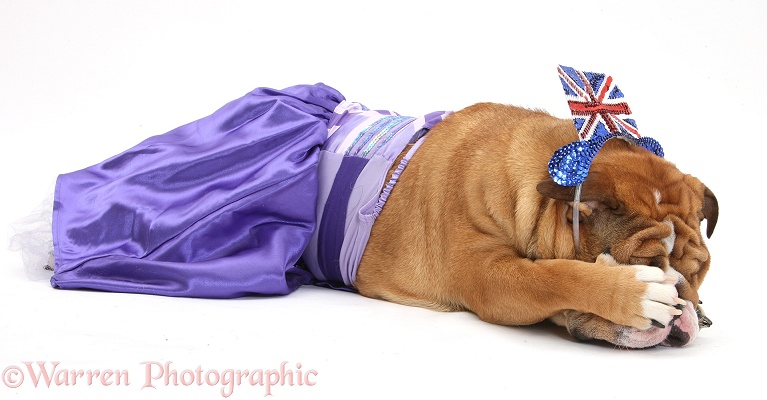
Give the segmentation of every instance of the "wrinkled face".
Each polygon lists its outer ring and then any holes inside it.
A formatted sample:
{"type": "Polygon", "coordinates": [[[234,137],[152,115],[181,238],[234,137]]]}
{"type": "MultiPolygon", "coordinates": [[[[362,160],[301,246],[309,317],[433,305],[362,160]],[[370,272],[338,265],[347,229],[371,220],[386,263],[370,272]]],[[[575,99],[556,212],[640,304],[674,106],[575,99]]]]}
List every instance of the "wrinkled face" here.
{"type": "MultiPolygon", "coordinates": [[[[681,172],[672,164],[644,150],[621,141],[614,140],[607,143],[593,163],[587,180],[583,183],[579,217],[581,243],[575,257],[585,261],[594,261],[600,253],[609,252],[619,263],[651,265],[679,274],[680,278],[677,287],[680,297],[699,305],[698,291],[708,270],[711,260],[701,232],[701,222],[707,219],[707,237],[712,235],[718,216],[718,204],[713,192],[697,179],[681,172]]],[[[709,326],[710,322],[698,307],[700,326],[709,326]]],[[[564,200],[570,193],[557,193],[564,200]]],[[[571,208],[567,219],[572,220],[571,208]]]]}
{"type": "Polygon", "coordinates": [[[617,184],[616,202],[609,205],[602,203],[596,205],[589,215],[581,215],[584,242],[578,257],[587,260],[595,259],[601,252],[608,251],[619,263],[651,265],[670,271],[676,271],[681,277],[677,288],[681,297],[699,305],[698,291],[710,266],[710,255],[701,233],[701,220],[708,219],[708,234],[712,233],[718,212],[714,195],[696,179],[689,176],[684,177],[661,190],[650,184],[631,192],[617,184]]]}

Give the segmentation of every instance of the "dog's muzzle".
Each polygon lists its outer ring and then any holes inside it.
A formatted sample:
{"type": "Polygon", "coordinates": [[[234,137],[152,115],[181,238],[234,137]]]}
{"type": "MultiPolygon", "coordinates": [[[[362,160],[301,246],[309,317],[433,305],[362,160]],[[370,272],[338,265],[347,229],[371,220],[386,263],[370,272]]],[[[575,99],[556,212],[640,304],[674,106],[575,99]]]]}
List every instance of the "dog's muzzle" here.
{"type": "Polygon", "coordinates": [[[698,323],[700,328],[705,328],[710,327],[713,323],[710,318],[707,317],[704,312],[701,306],[702,302],[700,300],[697,309],[696,307],[696,311],[698,318],[698,323]]]}

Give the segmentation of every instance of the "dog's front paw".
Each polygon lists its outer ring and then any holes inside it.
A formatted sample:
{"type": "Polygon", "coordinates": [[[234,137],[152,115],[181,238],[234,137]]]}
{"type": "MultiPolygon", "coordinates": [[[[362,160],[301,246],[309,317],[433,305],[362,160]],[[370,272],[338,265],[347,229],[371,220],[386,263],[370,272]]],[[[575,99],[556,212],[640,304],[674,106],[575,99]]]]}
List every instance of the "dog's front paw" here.
{"type": "Polygon", "coordinates": [[[647,283],[647,288],[644,294],[644,298],[641,302],[642,308],[642,315],[646,320],[637,325],[631,325],[641,329],[649,329],[651,325],[660,328],[666,328],[671,322],[673,318],[682,314],[686,302],[678,297],[678,293],[676,289],[677,277],[667,274],[659,268],[655,267],[635,265],[637,279],[647,283]]]}
{"type": "Polygon", "coordinates": [[[647,330],[653,327],[663,329],[667,328],[674,318],[681,315],[686,302],[678,297],[676,284],[679,277],[665,273],[661,268],[641,265],[625,266],[619,265],[610,255],[602,254],[597,261],[612,267],[619,268],[619,280],[613,300],[613,304],[606,304],[611,310],[607,312],[608,319],[618,324],[632,327],[641,330],[647,330]]]}

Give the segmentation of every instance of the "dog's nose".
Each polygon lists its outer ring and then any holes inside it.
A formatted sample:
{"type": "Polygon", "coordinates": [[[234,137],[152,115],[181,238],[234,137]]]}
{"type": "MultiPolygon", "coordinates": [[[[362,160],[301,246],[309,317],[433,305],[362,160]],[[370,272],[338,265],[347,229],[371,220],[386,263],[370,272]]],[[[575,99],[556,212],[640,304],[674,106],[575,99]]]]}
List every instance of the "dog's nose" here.
{"type": "Polygon", "coordinates": [[[694,341],[699,331],[700,327],[695,310],[692,302],[688,301],[683,310],[683,314],[673,319],[671,323],[671,328],[666,338],[661,344],[662,346],[677,347],[682,347],[694,341]]]}
{"type": "Polygon", "coordinates": [[[713,323],[710,318],[707,317],[704,312],[702,308],[699,303],[699,305],[696,309],[696,313],[698,317],[698,321],[700,329],[701,328],[705,328],[710,327],[713,323]]]}

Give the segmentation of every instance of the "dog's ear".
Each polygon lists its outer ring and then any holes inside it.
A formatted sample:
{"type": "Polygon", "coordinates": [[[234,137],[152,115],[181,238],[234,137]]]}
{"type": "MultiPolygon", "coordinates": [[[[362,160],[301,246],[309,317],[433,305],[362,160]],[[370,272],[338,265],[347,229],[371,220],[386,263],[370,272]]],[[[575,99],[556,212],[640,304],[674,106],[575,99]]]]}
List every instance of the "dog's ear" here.
{"type": "Polygon", "coordinates": [[[704,197],[702,213],[707,221],[707,227],[706,232],[708,239],[712,236],[715,227],[717,223],[719,211],[718,203],[717,199],[711,190],[707,187],[705,187],[704,192],[704,197]]]}
{"type": "Polygon", "coordinates": [[[547,197],[557,200],[568,201],[572,201],[574,197],[575,193],[575,186],[563,186],[556,183],[551,179],[544,179],[538,183],[536,188],[539,193],[547,197]]]}
{"type": "MultiPolygon", "coordinates": [[[[581,200],[579,206],[579,210],[585,214],[588,215],[600,204],[617,211],[621,208],[621,204],[615,197],[613,193],[614,191],[609,185],[607,179],[599,179],[599,173],[596,171],[592,171],[582,186],[581,200]]],[[[567,202],[572,205],[575,195],[576,187],[572,186],[563,186],[556,184],[552,179],[545,179],[538,183],[536,188],[539,193],[550,198],[567,202]]]]}

